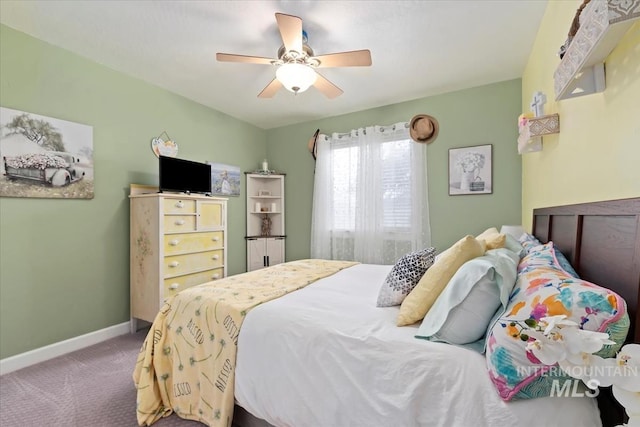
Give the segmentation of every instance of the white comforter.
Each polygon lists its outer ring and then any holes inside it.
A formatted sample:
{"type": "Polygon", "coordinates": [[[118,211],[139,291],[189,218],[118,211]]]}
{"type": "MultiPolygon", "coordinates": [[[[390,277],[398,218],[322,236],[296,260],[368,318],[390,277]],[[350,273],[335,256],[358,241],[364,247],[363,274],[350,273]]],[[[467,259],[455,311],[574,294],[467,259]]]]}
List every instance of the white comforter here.
{"type": "Polygon", "coordinates": [[[596,400],[588,398],[547,398],[508,402],[501,401],[487,374],[484,356],[468,349],[414,338],[418,326],[396,327],[395,322],[399,307],[377,308],[375,304],[379,288],[391,267],[361,264],[347,269],[290,294],[257,307],[248,313],[239,336],[235,390],[236,401],[253,415],[279,427],[408,426],[600,426],[596,400]]]}

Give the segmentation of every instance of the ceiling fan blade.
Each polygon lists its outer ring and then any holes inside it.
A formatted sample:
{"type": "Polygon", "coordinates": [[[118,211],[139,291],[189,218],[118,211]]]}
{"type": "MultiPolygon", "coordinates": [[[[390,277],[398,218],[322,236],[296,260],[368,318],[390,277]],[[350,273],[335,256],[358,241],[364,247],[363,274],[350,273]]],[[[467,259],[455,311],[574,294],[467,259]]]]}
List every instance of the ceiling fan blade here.
{"type": "Polygon", "coordinates": [[[277,91],[283,87],[281,82],[276,78],[274,78],[258,95],[259,98],[271,98],[275,95],[277,91]]]}
{"type": "Polygon", "coordinates": [[[341,89],[335,85],[318,73],[317,74],[317,78],[313,85],[328,98],[331,99],[335,98],[343,93],[341,89]]]}
{"type": "Polygon", "coordinates": [[[303,54],[302,41],[302,19],[298,17],[280,13],[276,13],[275,16],[285,48],[288,52],[292,50],[303,54]]]}
{"type": "Polygon", "coordinates": [[[217,53],[215,58],[219,61],[226,62],[234,62],[247,63],[260,64],[271,65],[275,59],[269,58],[252,56],[242,55],[223,53],[217,53]]]}
{"type": "Polygon", "coordinates": [[[370,51],[365,49],[365,50],[350,51],[316,56],[314,58],[321,62],[317,68],[336,67],[359,66],[370,66],[372,63],[370,51]]]}

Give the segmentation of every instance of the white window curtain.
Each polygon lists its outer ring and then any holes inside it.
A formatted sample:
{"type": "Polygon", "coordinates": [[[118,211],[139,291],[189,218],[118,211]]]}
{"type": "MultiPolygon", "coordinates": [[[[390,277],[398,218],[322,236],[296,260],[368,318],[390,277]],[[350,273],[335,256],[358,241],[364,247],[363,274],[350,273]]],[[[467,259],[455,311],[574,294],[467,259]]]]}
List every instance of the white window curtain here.
{"type": "Polygon", "coordinates": [[[413,142],[409,136],[408,123],[404,122],[389,126],[372,126],[355,130],[345,134],[319,135],[314,187],[311,239],[311,257],[316,258],[342,260],[352,260],[372,264],[392,264],[408,252],[429,246],[431,242],[426,174],[427,154],[425,145],[413,142]]]}

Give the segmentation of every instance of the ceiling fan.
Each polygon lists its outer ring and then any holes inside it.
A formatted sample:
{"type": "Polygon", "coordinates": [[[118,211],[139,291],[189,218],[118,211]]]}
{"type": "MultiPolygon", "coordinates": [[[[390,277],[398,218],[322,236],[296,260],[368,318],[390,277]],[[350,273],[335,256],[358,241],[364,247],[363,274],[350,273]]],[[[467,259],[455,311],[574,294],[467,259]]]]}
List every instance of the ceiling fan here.
{"type": "Polygon", "coordinates": [[[312,84],[326,96],[331,99],[336,97],[344,92],[339,88],[314,70],[318,68],[357,66],[368,66],[372,64],[370,50],[362,50],[343,52],[315,56],[313,50],[308,46],[306,34],[302,28],[302,18],[276,12],[275,16],[283,44],[278,51],[277,59],[224,53],[216,53],[217,61],[272,65],[276,65],[276,76],[257,96],[261,98],[271,98],[282,86],[295,94],[306,91],[312,84]]]}

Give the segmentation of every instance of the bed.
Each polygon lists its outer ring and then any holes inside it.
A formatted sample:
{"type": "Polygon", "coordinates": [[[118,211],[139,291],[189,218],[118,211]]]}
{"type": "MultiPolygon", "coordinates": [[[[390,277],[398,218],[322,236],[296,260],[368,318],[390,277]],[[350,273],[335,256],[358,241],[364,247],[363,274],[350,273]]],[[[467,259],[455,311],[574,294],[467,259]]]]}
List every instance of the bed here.
{"type": "MultiPolygon", "coordinates": [[[[549,397],[505,402],[497,393],[488,375],[485,356],[463,347],[415,339],[418,324],[396,327],[397,307],[375,307],[380,284],[393,266],[357,264],[346,266],[285,294],[243,312],[241,325],[235,333],[237,348],[235,363],[227,376],[236,406],[233,417],[234,426],[314,426],[511,425],[602,425],[615,425],[621,417],[621,408],[603,393],[598,399],[549,397]]],[[[568,258],[583,278],[615,291],[626,300],[631,323],[628,341],[639,342],[638,304],[640,283],[640,198],[539,209],[534,210],[533,234],[542,242],[552,241],[568,258]]],[[[153,381],[142,387],[134,374],[139,390],[138,413],[153,414],[146,423],[175,411],[183,418],[198,420],[209,425],[229,425],[233,420],[223,412],[215,412],[195,391],[225,372],[202,371],[191,387],[185,383],[168,383],[172,373],[188,363],[197,366],[201,360],[212,360],[216,351],[204,351],[198,356],[181,355],[163,340],[171,333],[157,318],[142,349],[136,373],[146,372],[153,381]],[[165,402],[150,410],[141,405],[141,389],[152,390],[156,397],[180,398],[180,404],[165,402]],[[152,351],[170,353],[171,367],[158,370],[148,358],[152,351]]],[[[219,343],[218,337],[194,325],[185,323],[185,329],[178,332],[182,340],[190,336],[203,344],[208,341],[219,343]]],[[[194,313],[211,321],[212,312],[203,307],[194,313]]],[[[176,307],[174,300],[173,315],[186,311],[186,307],[176,307]]],[[[237,275],[235,284],[248,276],[237,275]]]]}

